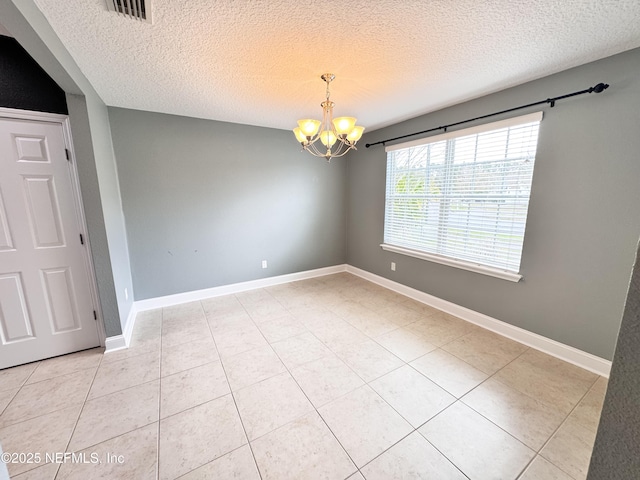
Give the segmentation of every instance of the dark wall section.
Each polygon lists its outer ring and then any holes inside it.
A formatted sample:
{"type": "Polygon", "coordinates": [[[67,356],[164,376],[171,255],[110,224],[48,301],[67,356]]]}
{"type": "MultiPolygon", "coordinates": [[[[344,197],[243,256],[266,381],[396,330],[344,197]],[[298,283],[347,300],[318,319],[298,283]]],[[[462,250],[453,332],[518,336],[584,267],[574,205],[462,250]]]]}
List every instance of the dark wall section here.
{"type": "Polygon", "coordinates": [[[18,43],[14,38],[0,35],[0,107],[64,114],[68,113],[64,90],[60,88],[18,43]]]}
{"type": "Polygon", "coordinates": [[[602,479],[617,480],[636,479],[640,478],[640,408],[640,261],[640,250],[638,250],[621,327],[616,348],[606,396],[587,480],[598,480],[602,479]]]}

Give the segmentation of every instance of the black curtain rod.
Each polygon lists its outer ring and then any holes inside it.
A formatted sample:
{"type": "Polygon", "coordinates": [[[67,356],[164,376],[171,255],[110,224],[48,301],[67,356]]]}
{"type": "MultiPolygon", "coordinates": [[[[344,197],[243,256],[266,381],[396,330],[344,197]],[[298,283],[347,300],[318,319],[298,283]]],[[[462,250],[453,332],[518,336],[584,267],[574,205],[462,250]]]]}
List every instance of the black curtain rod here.
{"type": "Polygon", "coordinates": [[[388,139],[365,145],[368,148],[375,145],[381,144],[385,144],[388,142],[426,133],[442,130],[446,132],[448,128],[475,121],[527,108],[547,103],[549,103],[552,109],[555,105],[556,101],[579,95],[590,93],[600,93],[609,87],[609,85],[604,83],[599,83],[593,87],[583,90],[528,104],[512,108],[465,120],[417,132],[388,139]]]}

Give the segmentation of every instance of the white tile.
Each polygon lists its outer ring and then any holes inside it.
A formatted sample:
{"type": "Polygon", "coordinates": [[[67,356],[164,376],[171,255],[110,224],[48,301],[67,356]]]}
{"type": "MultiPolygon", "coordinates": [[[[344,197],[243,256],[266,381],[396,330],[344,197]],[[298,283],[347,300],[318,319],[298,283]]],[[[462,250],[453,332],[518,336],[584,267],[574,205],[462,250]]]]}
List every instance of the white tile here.
{"type": "Polygon", "coordinates": [[[288,314],[288,310],[272,297],[271,300],[267,300],[254,303],[248,303],[244,305],[247,312],[255,323],[259,324],[277,319],[288,314]]]}
{"type": "Polygon", "coordinates": [[[458,402],[451,406],[420,428],[419,432],[466,475],[471,479],[513,479],[518,475],[535,455],[535,452],[462,403],[458,402]]]}
{"type": "Polygon", "coordinates": [[[243,306],[233,294],[205,299],[200,302],[207,317],[222,318],[231,318],[240,315],[246,314],[246,311],[243,306]]]}
{"type": "Polygon", "coordinates": [[[492,375],[528,349],[525,345],[521,344],[489,331],[483,330],[479,330],[468,334],[443,346],[442,348],[487,374],[492,375]]]}
{"type": "Polygon", "coordinates": [[[336,351],[337,355],[367,383],[403,365],[404,362],[371,339],[362,343],[347,346],[336,351]]]}
{"type": "Polygon", "coordinates": [[[253,451],[263,480],[342,479],[354,473],[357,469],[331,432],[316,412],[312,412],[252,442],[253,451]]]}
{"type": "Polygon", "coordinates": [[[141,336],[136,338],[134,335],[128,348],[114,351],[106,353],[103,358],[101,364],[111,363],[117,361],[124,360],[131,357],[140,356],[154,353],[159,356],[161,347],[161,336],[159,333],[155,336],[141,336]]]}
{"type": "Polygon", "coordinates": [[[203,480],[216,479],[261,480],[250,448],[247,444],[237,449],[180,477],[181,480],[203,480]]]}
{"type": "Polygon", "coordinates": [[[132,357],[120,361],[101,364],[97,372],[89,393],[89,399],[94,398],[121,390],[160,378],[160,357],[158,353],[150,353],[150,354],[132,357]]]}
{"type": "Polygon", "coordinates": [[[93,399],[85,403],[68,448],[72,451],[79,451],[128,432],[158,421],[159,408],[160,381],[154,381],[93,399]]]}
{"type": "Polygon", "coordinates": [[[170,327],[163,321],[162,342],[162,349],[209,338],[211,337],[211,331],[204,317],[202,319],[181,323],[176,323],[170,327]]]}
{"type": "Polygon", "coordinates": [[[14,388],[16,389],[6,390],[0,391],[0,415],[1,415],[10,402],[15,396],[19,390],[19,388],[14,388]]]}
{"type": "Polygon", "coordinates": [[[551,356],[535,350],[530,349],[494,375],[497,380],[530,396],[554,406],[561,408],[567,413],[573,408],[598,379],[597,375],[551,356]]]}
{"type": "Polygon", "coordinates": [[[583,398],[572,412],[571,416],[575,418],[579,423],[593,431],[597,430],[599,424],[600,416],[604,402],[606,391],[606,379],[601,376],[589,392],[583,398]]]}
{"type": "Polygon", "coordinates": [[[365,480],[365,479],[359,471],[355,473],[347,478],[347,480],[365,480]]]}
{"type": "Polygon", "coordinates": [[[357,329],[366,335],[373,338],[382,335],[398,328],[398,325],[391,321],[379,315],[369,309],[369,311],[345,317],[345,320],[357,329]]]}
{"type": "Polygon", "coordinates": [[[410,433],[414,429],[403,418],[369,387],[365,385],[319,409],[319,413],[358,467],[365,465],[385,450],[410,433]]]}
{"type": "Polygon", "coordinates": [[[576,479],[582,479],[586,478],[590,460],[596,435],[596,431],[590,429],[582,424],[575,418],[570,416],[567,420],[558,430],[540,452],[540,455],[576,479]]]}
{"type": "Polygon", "coordinates": [[[361,469],[367,480],[386,480],[390,479],[417,480],[421,479],[456,480],[464,480],[468,479],[461,472],[416,431],[405,438],[361,469]]]}
{"type": "Polygon", "coordinates": [[[517,480],[574,480],[573,478],[545,459],[540,456],[536,456],[536,457],[527,468],[523,474],[517,480]]]}
{"type": "Polygon", "coordinates": [[[162,378],[161,383],[161,419],[166,417],[228,394],[230,390],[221,362],[217,361],[207,364],[169,376],[162,378]]]}
{"type": "Polygon", "coordinates": [[[237,390],[256,383],[286,371],[286,368],[269,345],[258,348],[223,359],[223,366],[226,373],[232,390],[237,390]]]}
{"type": "Polygon", "coordinates": [[[406,300],[406,296],[402,302],[393,304],[380,309],[378,313],[398,325],[403,327],[415,322],[423,319],[426,315],[408,306],[404,303],[406,300]]]}
{"type": "Polygon", "coordinates": [[[215,339],[222,334],[234,332],[240,332],[248,330],[255,330],[255,324],[249,315],[245,312],[243,307],[243,311],[231,316],[222,316],[208,317],[207,320],[211,332],[215,339]]]}
{"type": "Polygon", "coordinates": [[[438,349],[417,359],[410,363],[414,368],[437,384],[451,394],[459,398],[472,389],[484,381],[489,376],[456,357],[440,349],[438,349]]]}
{"type": "Polygon", "coordinates": [[[28,385],[24,385],[10,402],[0,417],[0,428],[75,405],[80,405],[84,402],[95,373],[93,368],[74,373],[56,377],[28,385]]]}
{"type": "Polygon", "coordinates": [[[185,303],[162,308],[163,324],[174,321],[183,322],[195,319],[201,319],[204,315],[204,311],[199,300],[193,302],[185,303]]]}
{"type": "Polygon", "coordinates": [[[423,424],[455,401],[454,397],[409,366],[406,365],[371,382],[370,386],[388,403],[410,423],[416,428],[423,424]]]}
{"type": "Polygon", "coordinates": [[[60,464],[54,463],[49,463],[44,465],[25,472],[19,475],[11,476],[12,480],[54,480],[58,472],[60,464]]]}
{"type": "Polygon", "coordinates": [[[245,324],[240,328],[226,329],[217,333],[214,331],[213,335],[220,357],[224,358],[255,349],[256,348],[269,345],[258,328],[252,323],[242,322],[245,324]]]}
{"type": "Polygon", "coordinates": [[[189,472],[226,454],[247,443],[243,428],[231,395],[227,395],[164,419],[160,420],[159,455],[160,462],[159,475],[160,480],[169,480],[189,472]]]}
{"type": "Polygon", "coordinates": [[[470,323],[448,314],[444,313],[438,313],[424,318],[404,327],[426,339],[429,342],[437,346],[442,346],[459,338],[473,331],[478,331],[482,329],[470,323]]]}
{"type": "Polygon", "coordinates": [[[420,313],[425,316],[432,316],[442,312],[434,307],[418,301],[407,297],[401,304],[405,306],[420,313]]]}
{"type": "Polygon", "coordinates": [[[335,351],[345,346],[365,342],[370,338],[345,321],[331,313],[332,318],[308,320],[305,324],[310,331],[323,343],[332,350],[335,351]]]}
{"type": "Polygon", "coordinates": [[[202,339],[187,343],[162,348],[161,363],[161,374],[163,377],[177,373],[218,360],[219,358],[213,339],[209,336],[202,339]]]}
{"type": "Polygon", "coordinates": [[[239,390],[234,393],[235,401],[249,439],[251,441],[313,410],[312,405],[293,379],[289,373],[284,373],[239,390]]]}
{"type": "Polygon", "coordinates": [[[69,374],[86,369],[97,369],[103,357],[104,348],[97,348],[52,358],[39,362],[37,367],[26,383],[29,384],[63,375],[69,374]]]}
{"type": "Polygon", "coordinates": [[[606,388],[606,380],[559,360],[514,343],[433,308],[397,294],[351,274],[343,273],[138,313],[130,348],[104,356],[97,349],[0,371],[0,440],[5,450],[53,451],[85,448],[84,452],[125,453],[126,464],[95,466],[78,464],[10,466],[12,478],[23,480],[105,478],[207,478],[288,479],[463,478],[452,462],[470,477],[539,480],[584,479],[606,388]],[[94,376],[77,385],[72,382],[85,371],[96,375],[91,392],[86,392],[94,376]],[[543,444],[540,455],[533,454],[543,444]]]}
{"type": "Polygon", "coordinates": [[[0,438],[4,452],[27,452],[40,454],[40,462],[30,463],[9,463],[7,466],[11,477],[43,465],[46,461],[46,453],[64,452],[72,433],[80,412],[80,405],[66,408],[6,427],[0,429],[0,438]]]}
{"type": "Polygon", "coordinates": [[[463,402],[506,431],[537,452],[561,424],[565,418],[565,414],[549,405],[530,397],[491,378],[463,397],[463,402]]]}
{"type": "Polygon", "coordinates": [[[38,366],[39,362],[32,363],[0,370],[0,391],[21,387],[38,366]]]}
{"type": "Polygon", "coordinates": [[[261,288],[255,289],[238,293],[234,295],[244,307],[257,303],[264,302],[269,302],[274,300],[274,298],[266,289],[261,288]]]}
{"type": "Polygon", "coordinates": [[[405,328],[399,328],[376,338],[375,341],[401,359],[406,362],[410,362],[438,348],[426,340],[422,337],[413,333],[405,328]]]}
{"type": "Polygon", "coordinates": [[[331,355],[305,364],[292,370],[291,373],[307,396],[315,406],[317,408],[363,385],[364,381],[356,374],[343,362],[336,355],[331,355]]]}
{"type": "Polygon", "coordinates": [[[273,343],[272,346],[284,364],[290,369],[297,367],[306,363],[333,354],[330,350],[311,333],[306,333],[301,335],[289,338],[279,342],[273,343]]]}
{"type": "Polygon", "coordinates": [[[307,330],[301,322],[291,315],[286,315],[281,317],[261,323],[257,326],[261,331],[268,342],[272,343],[308,332],[307,330]]]}
{"type": "Polygon", "coordinates": [[[59,472],[56,478],[62,480],[104,479],[104,480],[119,479],[156,480],[157,470],[158,426],[156,422],[145,427],[140,428],[88,448],[80,453],[90,460],[94,454],[101,463],[97,464],[78,462],[66,462],[60,466],[59,472]]]}

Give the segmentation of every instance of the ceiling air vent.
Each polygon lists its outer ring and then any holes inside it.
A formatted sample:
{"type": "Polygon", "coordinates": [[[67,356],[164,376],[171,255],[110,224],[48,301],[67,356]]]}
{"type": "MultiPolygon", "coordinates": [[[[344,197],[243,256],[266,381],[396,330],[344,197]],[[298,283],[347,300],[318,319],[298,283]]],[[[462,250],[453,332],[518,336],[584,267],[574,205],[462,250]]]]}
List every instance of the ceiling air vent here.
{"type": "Polygon", "coordinates": [[[121,14],[129,18],[142,21],[149,23],[152,23],[151,14],[151,0],[105,0],[107,5],[108,10],[121,14]]]}

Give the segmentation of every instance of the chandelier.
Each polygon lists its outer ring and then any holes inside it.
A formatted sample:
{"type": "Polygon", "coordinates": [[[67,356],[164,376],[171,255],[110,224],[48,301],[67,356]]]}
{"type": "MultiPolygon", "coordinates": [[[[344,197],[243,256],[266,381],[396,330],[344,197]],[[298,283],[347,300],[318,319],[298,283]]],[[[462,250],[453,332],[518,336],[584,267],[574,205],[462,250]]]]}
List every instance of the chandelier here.
{"type": "Polygon", "coordinates": [[[364,127],[356,125],[356,118],[350,117],[343,117],[333,118],[333,108],[335,104],[330,99],[329,83],[335,79],[335,74],[326,73],[320,76],[326,83],[326,100],[320,104],[323,110],[322,121],[311,119],[298,120],[298,126],[293,131],[304,150],[318,157],[323,157],[329,162],[331,158],[343,156],[352,149],[356,149],[355,144],[362,136],[364,127]],[[319,145],[318,141],[326,147],[326,151],[319,145]]]}

